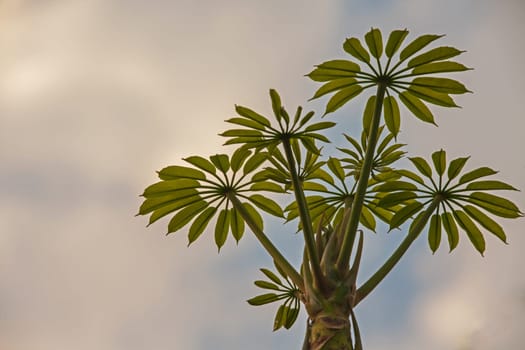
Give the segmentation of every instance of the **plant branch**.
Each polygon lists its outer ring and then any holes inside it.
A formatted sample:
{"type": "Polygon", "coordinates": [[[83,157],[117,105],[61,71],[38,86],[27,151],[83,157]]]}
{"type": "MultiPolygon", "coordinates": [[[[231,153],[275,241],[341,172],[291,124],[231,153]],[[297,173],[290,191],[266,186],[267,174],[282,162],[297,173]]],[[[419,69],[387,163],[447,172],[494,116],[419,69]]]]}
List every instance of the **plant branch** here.
{"type": "Polygon", "coordinates": [[[367,144],[367,148],[357,186],[356,193],[353,199],[351,213],[349,222],[338,258],[337,265],[340,271],[345,270],[349,264],[351,252],[357,229],[366,192],[368,186],[368,182],[372,169],[376,146],[378,137],[378,133],[381,117],[382,106],[387,86],[385,82],[379,82],[377,88],[376,101],[373,118],[370,126],[367,144]]]}
{"type": "Polygon", "coordinates": [[[235,194],[231,192],[232,193],[228,193],[228,198],[234,207],[239,213],[250,228],[256,237],[275,262],[288,276],[299,289],[304,293],[304,285],[302,277],[273,244],[263,231],[257,225],[235,194]]]}
{"type": "Polygon", "coordinates": [[[411,245],[418,237],[424,228],[441,201],[441,196],[435,196],[430,204],[420,218],[410,230],[405,238],[398,247],[381,267],[357,290],[356,299],[356,305],[362,300],[383,280],[399,261],[411,245]]]}
{"type": "Polygon", "coordinates": [[[313,230],[312,223],[303,189],[295,164],[295,160],[289,139],[285,138],[283,141],[283,145],[290,173],[294,192],[299,212],[305,244],[311,265],[314,283],[317,287],[321,287],[323,283],[323,276],[321,271],[319,255],[316,248],[315,238],[313,230]]]}

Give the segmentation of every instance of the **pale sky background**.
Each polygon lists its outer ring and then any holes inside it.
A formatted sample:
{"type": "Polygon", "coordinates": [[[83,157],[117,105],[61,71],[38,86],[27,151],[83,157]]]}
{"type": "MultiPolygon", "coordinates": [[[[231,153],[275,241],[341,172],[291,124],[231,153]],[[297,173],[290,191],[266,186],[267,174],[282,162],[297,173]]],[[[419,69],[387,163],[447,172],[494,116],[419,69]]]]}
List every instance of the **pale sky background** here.
{"type": "MultiPolygon", "coordinates": [[[[476,93],[459,97],[463,109],[435,109],[439,129],[419,122],[414,118],[403,118],[401,142],[409,143],[409,154],[426,156],[443,146],[451,157],[471,155],[470,166],[488,165],[500,171],[499,178],[525,190],[523,87],[525,52],[525,4],[520,0],[279,1],[229,0],[217,1],[73,0],[0,0],[0,350],[56,350],[300,349],[304,331],[304,314],[291,331],[271,332],[275,306],[253,308],[244,301],[260,292],[251,283],[260,277],[258,267],[270,267],[271,262],[248,233],[237,247],[231,239],[218,255],[211,234],[205,234],[189,249],[184,231],[165,238],[165,222],[146,229],[146,218],[133,217],[141,201],[138,194],[156,179],[154,171],[192,154],[208,155],[223,151],[218,133],[223,131],[236,103],[269,113],[268,88],[277,88],[289,110],[309,99],[317,86],[303,77],[316,63],[344,56],[341,46],[347,36],[362,36],[372,26],[381,28],[385,37],[392,29],[409,28],[412,37],[427,33],[448,34],[438,42],[467,50],[460,61],[476,69],[458,76],[476,93]]],[[[485,258],[480,257],[463,235],[458,249],[449,255],[445,246],[432,256],[423,237],[387,279],[357,310],[367,350],[399,349],[520,350],[525,344],[524,220],[503,220],[510,246],[488,236],[485,258]]],[[[378,267],[403,233],[367,235],[364,277],[378,267]]],[[[296,260],[301,237],[273,221],[271,237],[296,260]]],[[[348,127],[357,126],[360,115],[348,122],[348,114],[359,113],[365,98],[360,98],[353,109],[330,117],[348,127]]],[[[524,209],[523,192],[507,194],[524,209]]],[[[306,106],[321,113],[323,100],[306,106]]]]}

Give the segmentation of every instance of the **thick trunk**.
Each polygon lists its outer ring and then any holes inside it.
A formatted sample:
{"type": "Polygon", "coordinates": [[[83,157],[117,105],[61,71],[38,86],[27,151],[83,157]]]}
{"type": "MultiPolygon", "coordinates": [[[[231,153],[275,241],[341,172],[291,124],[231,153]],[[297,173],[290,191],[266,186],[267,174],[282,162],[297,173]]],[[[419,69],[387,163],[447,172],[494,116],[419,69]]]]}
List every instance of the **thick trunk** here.
{"type": "Polygon", "coordinates": [[[308,326],[308,340],[304,348],[306,350],[353,350],[351,335],[350,323],[349,319],[342,316],[332,315],[325,313],[316,316],[315,319],[311,320],[308,326]]]}

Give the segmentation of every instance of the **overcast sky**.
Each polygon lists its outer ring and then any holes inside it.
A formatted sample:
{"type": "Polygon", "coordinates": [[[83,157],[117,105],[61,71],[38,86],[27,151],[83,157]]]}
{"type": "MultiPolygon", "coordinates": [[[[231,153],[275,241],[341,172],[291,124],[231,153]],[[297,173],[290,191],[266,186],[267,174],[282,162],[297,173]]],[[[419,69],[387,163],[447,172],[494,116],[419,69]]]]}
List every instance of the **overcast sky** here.
{"type": "MultiPolygon", "coordinates": [[[[277,88],[289,109],[306,102],[317,86],[302,76],[324,60],[345,57],[341,47],[345,37],[362,36],[372,26],[381,28],[385,37],[393,29],[409,28],[412,38],[425,33],[448,34],[439,43],[467,50],[460,61],[476,69],[460,76],[473,92],[457,99],[463,109],[435,109],[439,129],[404,116],[400,138],[411,155],[425,156],[442,147],[453,157],[471,155],[470,166],[488,165],[500,171],[499,178],[525,190],[523,83],[525,55],[525,6],[521,0],[401,0],[397,1],[289,0],[157,1],[131,0],[1,0],[0,9],[0,348],[8,350],[115,350],[300,349],[304,332],[304,315],[291,331],[272,332],[274,306],[253,308],[244,301],[260,292],[251,283],[262,276],[256,271],[272,263],[248,233],[238,246],[230,239],[219,255],[209,232],[187,249],[185,232],[165,237],[165,222],[145,229],[147,219],[134,216],[141,201],[138,194],[156,179],[154,171],[192,154],[208,155],[223,151],[218,133],[227,128],[223,121],[232,116],[234,103],[269,113],[268,88],[277,88]]],[[[432,256],[423,237],[396,269],[357,310],[367,349],[437,349],[518,350],[525,344],[524,220],[503,221],[510,242],[509,246],[490,236],[483,259],[463,236],[459,248],[450,255],[444,247],[432,256]]],[[[364,277],[378,267],[404,233],[367,235],[364,277]]],[[[273,221],[272,238],[296,260],[302,237],[273,221]]],[[[349,128],[360,123],[340,113],[332,117],[349,128]]],[[[525,209],[522,191],[507,195],[525,209]]],[[[322,101],[306,106],[322,113],[322,101]]],[[[365,99],[358,99],[354,111],[359,114],[365,99]]]]}

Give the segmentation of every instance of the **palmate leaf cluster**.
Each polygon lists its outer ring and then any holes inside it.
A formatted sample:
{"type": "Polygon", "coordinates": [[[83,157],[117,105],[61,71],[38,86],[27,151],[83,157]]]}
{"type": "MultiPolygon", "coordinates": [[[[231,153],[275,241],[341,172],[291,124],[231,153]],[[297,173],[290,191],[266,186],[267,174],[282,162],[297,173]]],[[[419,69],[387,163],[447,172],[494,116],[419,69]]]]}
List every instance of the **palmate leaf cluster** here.
{"type": "Polygon", "coordinates": [[[447,234],[450,252],[458,246],[460,230],[464,232],[477,250],[482,254],[485,250],[485,241],[482,230],[494,235],[506,243],[507,239],[503,228],[489,216],[495,216],[505,218],[516,218],[522,215],[518,207],[506,198],[490,193],[494,191],[508,190],[517,191],[514,187],[501,181],[486,178],[494,175],[498,172],[488,167],[481,167],[466,172],[460,176],[469,158],[465,157],[456,158],[447,164],[445,150],[433,152],[430,165],[424,158],[416,157],[409,158],[418,173],[408,170],[397,170],[404,180],[381,185],[376,189],[389,193],[378,202],[380,206],[386,207],[403,204],[403,208],[395,213],[390,222],[390,229],[397,228],[411,218],[415,217],[413,222],[417,222],[420,215],[433,198],[439,198],[439,204],[431,218],[428,227],[428,241],[430,249],[434,252],[439,248],[443,232],[447,234]]]}
{"type": "MultiPolygon", "coordinates": [[[[348,144],[337,146],[332,155],[323,148],[331,141],[326,132],[337,127],[337,122],[317,118],[312,111],[305,113],[300,105],[291,115],[284,107],[277,91],[270,89],[271,118],[241,105],[234,106],[237,115],[225,121],[235,127],[220,133],[226,140],[225,145],[237,147],[231,154],[217,154],[209,157],[191,156],[183,159],[186,165],[169,165],[158,172],[159,181],[145,189],[138,215],[149,215],[149,225],[163,218],[169,218],[167,234],[187,228],[189,245],[198,239],[210,227],[219,250],[230,235],[238,242],[247,230],[252,232],[272,258],[281,277],[267,269],[260,269],[268,280],[259,280],[254,283],[266,292],[247,301],[254,306],[282,301],[274,319],[274,330],[291,327],[297,318],[301,303],[305,303],[310,314],[320,305],[310,305],[306,295],[314,295],[316,301],[340,287],[346,291],[353,290],[351,308],[358,304],[389,272],[420,233],[426,230],[430,250],[435,253],[446,235],[450,252],[456,248],[463,233],[482,255],[486,249],[484,233],[492,234],[506,243],[505,229],[493,218],[516,218],[523,215],[516,205],[493,191],[516,190],[513,186],[492,178],[497,172],[487,167],[464,171],[468,156],[447,162],[445,150],[434,152],[428,160],[418,156],[408,157],[413,169],[398,169],[398,163],[405,155],[404,144],[396,142],[401,126],[401,106],[421,121],[435,124],[435,117],[429,106],[458,107],[451,96],[470,92],[461,82],[438,75],[469,70],[466,66],[451,59],[464,52],[448,46],[428,47],[443,35],[423,35],[405,44],[408,30],[394,30],[384,42],[379,29],[372,29],[365,35],[364,46],[358,38],[348,38],[342,48],[353,58],[326,61],[315,68],[307,77],[322,84],[312,99],[330,95],[324,115],[336,111],[369,88],[376,88],[366,100],[360,137],[354,137],[355,130],[341,130],[348,144]],[[406,238],[378,271],[357,289],[356,283],[365,230],[378,231],[380,221],[392,230],[408,226],[406,238]],[[303,234],[305,246],[304,260],[300,268],[294,268],[270,240],[262,215],[276,216],[285,222],[298,221],[290,232],[299,231],[303,234]]],[[[358,339],[357,323],[352,312],[352,322],[358,339]]]]}
{"type": "Polygon", "coordinates": [[[300,312],[300,291],[297,287],[286,275],[276,264],[275,266],[281,277],[281,278],[268,269],[262,268],[260,270],[268,280],[258,280],[254,282],[256,286],[269,292],[257,296],[248,300],[248,304],[255,306],[263,305],[283,300],[285,301],[280,305],[275,316],[273,330],[275,331],[283,327],[287,329],[291,328],[295,322],[300,312]]]}
{"type": "MultiPolygon", "coordinates": [[[[448,59],[459,56],[463,51],[447,46],[440,46],[420,53],[430,44],[444,35],[422,35],[401,48],[408,34],[408,30],[396,30],[390,33],[385,44],[379,29],[372,29],[365,36],[366,49],[358,38],[353,37],[346,40],[343,46],[344,51],[360,62],[341,59],[327,61],[317,66],[308,76],[313,80],[323,83],[311,99],[315,99],[328,94],[333,94],[326,105],[325,114],[336,111],[349,101],[368,89],[376,86],[380,83],[387,85],[386,96],[383,105],[385,122],[390,132],[397,136],[400,129],[400,113],[398,100],[416,117],[425,122],[435,123],[433,114],[427,104],[431,104],[447,107],[458,107],[450,95],[463,94],[470,91],[461,83],[453,79],[431,76],[435,74],[464,71],[471,69],[462,64],[448,59]],[[362,69],[363,63],[366,69],[362,69]]],[[[368,108],[374,105],[375,96],[371,96],[367,104],[368,108]]]]}
{"type": "Polygon", "coordinates": [[[238,210],[231,205],[228,194],[234,193],[243,200],[242,206],[247,211],[254,222],[263,230],[264,224],[262,217],[256,208],[276,216],[283,217],[283,212],[279,205],[271,199],[258,193],[262,191],[269,192],[283,192],[282,188],[274,183],[260,179],[256,171],[267,158],[267,154],[263,152],[255,153],[247,149],[240,148],[230,157],[224,153],[212,156],[208,159],[198,156],[187,157],[183,160],[192,166],[169,166],[159,171],[158,175],[161,181],[147,187],[142,195],[145,199],[139,210],[139,215],[150,214],[149,225],[170,214],[172,217],[168,224],[168,234],[178,231],[191,222],[188,235],[189,244],[195,241],[204,231],[212,219],[216,218],[214,232],[215,242],[219,249],[224,245],[229,231],[237,242],[241,239],[245,230],[245,222],[238,210]]]}

